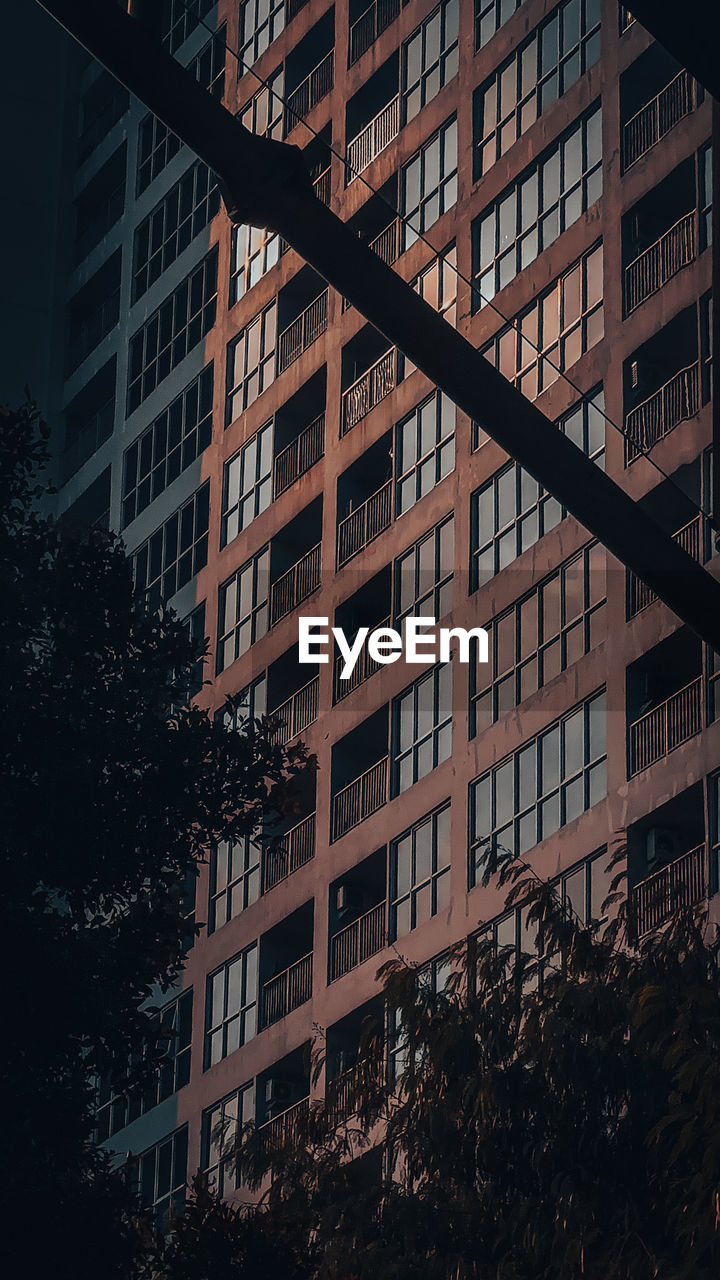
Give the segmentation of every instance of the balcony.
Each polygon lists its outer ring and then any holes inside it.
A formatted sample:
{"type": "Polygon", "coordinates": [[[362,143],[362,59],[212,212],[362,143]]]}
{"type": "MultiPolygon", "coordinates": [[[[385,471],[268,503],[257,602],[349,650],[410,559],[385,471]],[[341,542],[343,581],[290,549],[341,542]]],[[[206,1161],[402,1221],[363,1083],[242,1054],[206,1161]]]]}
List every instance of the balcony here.
{"type": "Polygon", "coordinates": [[[360,507],[342,520],[338,526],[338,567],[342,567],[346,563],[389,527],[392,521],[392,481],[388,481],[365,501],[360,507]]]}
{"type": "MultiPolygon", "coordinates": [[[[699,514],[671,536],[689,555],[702,564],[705,560],[705,542],[703,517],[699,514]]],[[[658,598],[654,591],[629,570],[628,579],[628,618],[632,618],[649,607],[658,598]]]]}
{"type": "Polygon", "coordinates": [[[629,767],[631,776],[647,768],[699,733],[702,726],[702,677],[699,676],[629,726],[629,767]]]}
{"type": "Polygon", "coordinates": [[[263,866],[263,893],[267,892],[314,858],[316,845],[316,814],[312,813],[294,826],[273,845],[266,850],[263,866]]]}
{"type": "Polygon", "coordinates": [[[296,124],[307,116],[310,112],[333,89],[334,75],[334,51],[330,50],[297,87],[288,94],[285,115],[285,135],[289,134],[296,124]]]}
{"type": "Polygon", "coordinates": [[[331,166],[329,165],[313,179],[312,183],[313,191],[317,198],[325,205],[329,205],[331,193],[331,166]]]}
{"type": "Polygon", "coordinates": [[[706,892],[706,849],[704,844],[682,855],[631,889],[629,899],[629,919],[634,937],[640,939],[684,909],[693,907],[704,899],[706,892]]]}
{"type": "Polygon", "coordinates": [[[321,544],[318,543],[271,585],[270,623],[274,625],[310,596],[320,586],[321,558],[321,544]]]}
{"type": "MultiPolygon", "coordinates": [[[[366,626],[371,630],[387,628],[392,625],[392,565],[388,564],[370,578],[351,596],[344,600],[336,609],[334,625],[342,630],[347,637],[355,637],[360,627],[366,626]]],[[[334,702],[339,702],[364,683],[383,666],[370,658],[367,646],[363,646],[357,662],[349,678],[341,679],[341,673],[344,667],[344,660],[341,654],[336,654],[334,672],[334,702]]]]}
{"type": "Polygon", "coordinates": [[[382,33],[398,17],[401,7],[400,0],[375,0],[356,20],[351,22],[349,34],[349,44],[348,65],[352,66],[366,52],[382,33]]]}
{"type": "Polygon", "coordinates": [[[313,300],[278,336],[278,373],[283,372],[307,350],[327,329],[329,290],[325,290],[313,300]]]}
{"type": "Polygon", "coordinates": [[[684,267],[694,261],[697,253],[695,211],[685,215],[647,249],[625,268],[625,307],[628,314],[637,308],[645,300],[655,294],[684,267]]]}
{"type": "Polygon", "coordinates": [[[682,422],[696,416],[700,409],[699,366],[697,360],[678,372],[657,390],[629,412],[625,419],[625,430],[631,445],[636,444],[638,451],[646,452],[664,438],[682,422]]]}
{"type": "Polygon", "coordinates": [[[386,908],[384,900],[343,928],[330,939],[329,974],[330,982],[337,980],[378,952],[386,945],[387,938],[386,921],[386,908]]]}
{"type": "Polygon", "coordinates": [[[342,406],[341,435],[347,433],[394,389],[398,382],[399,352],[394,346],[387,351],[343,393],[342,406]]]}
{"type": "Polygon", "coordinates": [[[695,108],[695,85],[687,70],[683,69],[649,101],[624,124],[622,136],[624,165],[625,172],[645,155],[685,117],[695,108]]]}
{"type": "Polygon", "coordinates": [[[398,135],[400,118],[399,95],[395,95],[377,114],[347,145],[346,159],[349,170],[348,181],[350,182],[365,170],[375,159],[398,135]]]}
{"type": "Polygon", "coordinates": [[[271,740],[274,744],[285,745],[304,731],[317,719],[318,711],[319,676],[316,676],[303,687],[293,694],[277,707],[272,709],[268,714],[279,722],[272,731],[271,740]]]}
{"type": "MultiPolygon", "coordinates": [[[[342,655],[337,655],[335,665],[334,678],[335,702],[340,701],[364,683],[374,674],[381,669],[382,665],[373,660],[369,654],[368,648],[364,646],[349,678],[342,680],[340,674],[344,666],[344,659],[342,655]]],[[[381,629],[390,627],[392,619],[388,617],[376,624],[381,629]]]]}
{"type": "Polygon", "coordinates": [[[619,31],[620,35],[624,34],[635,22],[636,20],[633,14],[622,4],[619,5],[619,31]]]}
{"type": "Polygon", "coordinates": [[[388,792],[388,756],[384,756],[351,783],[342,789],[333,798],[333,839],[339,838],[379,809],[386,803],[388,792]]]}
{"type": "Polygon", "coordinates": [[[308,471],[324,455],[325,415],[324,411],[293,440],[278,453],[274,461],[273,483],[275,499],[293,485],[297,479],[308,471]]]}
{"type": "Polygon", "coordinates": [[[265,1150],[278,1150],[297,1139],[309,1110],[309,1097],[305,1097],[271,1119],[264,1122],[258,1129],[258,1134],[262,1139],[265,1150]]]}
{"type": "Polygon", "coordinates": [[[262,1028],[270,1026],[309,1000],[312,994],[313,955],[311,951],[264,984],[262,990],[262,1028]]]}

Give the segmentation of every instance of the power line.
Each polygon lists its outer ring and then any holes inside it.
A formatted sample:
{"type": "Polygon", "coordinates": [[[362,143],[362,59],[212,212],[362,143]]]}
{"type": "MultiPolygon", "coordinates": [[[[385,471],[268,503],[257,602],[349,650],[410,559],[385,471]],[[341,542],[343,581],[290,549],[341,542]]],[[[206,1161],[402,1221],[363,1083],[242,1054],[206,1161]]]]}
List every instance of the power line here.
{"type": "Polygon", "coordinates": [[[626,441],[630,442],[638,454],[646,459],[665,480],[704,517],[710,519],[710,513],[686,492],[670,474],[666,472],[650,454],[649,450],[642,447],[602,409],[592,403],[589,392],[585,392],[533,342],[522,334],[517,320],[511,320],[502,312],[493,299],[486,298],[477,284],[463,275],[455,264],[446,259],[446,250],[437,250],[424,233],[417,230],[408,217],[395,208],[387,196],[373,187],[361,171],[355,170],[335,148],[289,106],[285,97],[277,92],[225,39],[202,18],[198,16],[188,0],[179,0],[183,7],[193,18],[198,26],[203,28],[215,39],[219,39],[223,47],[247,73],[251,74],[258,84],[307,130],[314,139],[318,140],[343,167],[352,173],[354,179],[359,179],[370,194],[383,202],[396,219],[412,231],[414,237],[429,248],[438,261],[454,272],[456,277],[470,289],[471,295],[476,297],[508,327],[521,337],[523,342],[563,380],[578,395],[580,403],[592,406],[593,410],[626,441]]]}

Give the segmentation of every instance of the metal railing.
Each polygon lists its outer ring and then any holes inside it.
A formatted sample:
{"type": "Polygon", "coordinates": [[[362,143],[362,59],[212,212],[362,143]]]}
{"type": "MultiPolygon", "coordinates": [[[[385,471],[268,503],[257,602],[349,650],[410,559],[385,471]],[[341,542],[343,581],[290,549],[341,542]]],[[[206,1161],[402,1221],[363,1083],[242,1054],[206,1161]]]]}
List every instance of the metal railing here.
{"type": "Polygon", "coordinates": [[[635,937],[640,938],[667,920],[678,911],[696,904],[704,898],[706,891],[706,863],[705,846],[701,845],[678,858],[643,881],[630,891],[629,916],[635,937]]]}
{"type": "Polygon", "coordinates": [[[385,902],[383,901],[372,908],[363,915],[343,928],[330,939],[329,974],[329,982],[335,981],[381,950],[386,945],[385,902]]]}
{"type": "Polygon", "coordinates": [[[361,551],[382,532],[389,527],[392,521],[392,479],[373,494],[358,508],[352,512],[339,523],[337,533],[337,546],[338,566],[340,567],[361,551]]]}
{"type": "Polygon", "coordinates": [[[368,50],[378,37],[399,15],[401,6],[400,0],[375,0],[351,26],[349,33],[349,48],[348,65],[351,66],[368,50]]]}
{"type": "MultiPolygon", "coordinates": [[[[340,674],[346,661],[342,654],[338,654],[335,663],[334,678],[335,702],[340,701],[372,676],[376,671],[380,670],[382,665],[371,658],[367,646],[364,646],[354,667],[347,679],[341,679],[340,674]]],[[[380,629],[389,628],[392,619],[388,617],[376,625],[380,629]]]]}
{"type": "Polygon", "coordinates": [[[629,771],[632,776],[664,757],[698,733],[702,726],[702,676],[698,676],[686,686],[672,695],[629,726],[629,771]]]}
{"type": "Polygon", "coordinates": [[[398,351],[396,347],[392,347],[385,353],[343,393],[342,402],[341,435],[346,434],[386,396],[396,387],[398,379],[398,351]]]}
{"type": "Polygon", "coordinates": [[[388,265],[392,265],[397,259],[399,255],[400,237],[400,219],[395,219],[369,243],[369,247],[388,265]]]}
{"type": "Polygon", "coordinates": [[[620,35],[624,34],[634,23],[636,20],[634,15],[622,4],[619,5],[619,31],[620,35]]]}
{"type": "Polygon", "coordinates": [[[305,818],[279,839],[278,844],[266,850],[263,863],[263,893],[266,893],[312,859],[315,854],[316,816],[314,812],[305,818]]]}
{"type": "Polygon", "coordinates": [[[263,1124],[258,1129],[258,1135],[262,1136],[263,1143],[266,1149],[278,1149],[295,1138],[302,1118],[309,1111],[309,1097],[306,1097],[263,1124]]]}
{"type": "Polygon", "coordinates": [[[271,710],[268,715],[279,722],[271,732],[271,742],[284,745],[304,730],[317,719],[318,709],[319,676],[316,676],[278,707],[271,710]]]}
{"type": "Polygon", "coordinates": [[[312,997],[313,953],[310,952],[264,984],[262,994],[262,1026],[267,1027],[288,1014],[312,997]]]}
{"type": "Polygon", "coordinates": [[[333,88],[334,74],[334,50],[331,50],[298,86],[289,93],[286,101],[284,126],[285,134],[289,134],[297,122],[303,119],[333,88]]]}
{"type": "Polygon", "coordinates": [[[331,168],[329,165],[313,180],[312,184],[314,193],[320,201],[329,206],[331,190],[331,168]]]}
{"type": "Polygon", "coordinates": [[[306,472],[324,455],[325,412],[323,412],[312,422],[275,457],[273,472],[274,496],[278,496],[291,486],[300,476],[306,472]]]}
{"type": "Polygon", "coordinates": [[[626,414],[625,421],[626,434],[630,437],[626,445],[628,461],[632,461],[638,452],[649,449],[666,436],[681,422],[694,416],[700,411],[699,392],[698,361],[680,371],[644,401],[626,414]]]}
{"type": "MultiPolygon", "coordinates": [[[[690,555],[700,563],[705,562],[704,525],[703,518],[700,514],[672,535],[673,539],[690,555]]],[[[632,618],[647,608],[658,598],[655,592],[629,570],[628,585],[629,589],[628,606],[628,617],[632,618]]]]}
{"type": "Polygon", "coordinates": [[[694,81],[684,68],[679,74],[625,124],[623,130],[623,153],[625,171],[635,163],[673,129],[678,122],[694,109],[694,81]]]}
{"type": "Polygon", "coordinates": [[[696,258],[695,214],[694,210],[684,216],[656,241],[627,266],[625,272],[625,304],[627,313],[631,312],[649,297],[656,293],[676,274],[696,258]]]}
{"type": "Polygon", "coordinates": [[[373,765],[361,775],[337,793],[333,801],[333,839],[337,839],[386,804],[388,785],[388,757],[386,756],[373,765]]]}
{"type": "Polygon", "coordinates": [[[278,372],[282,372],[326,331],[328,319],[328,303],[329,291],[326,289],[304,309],[296,319],[278,336],[278,372]]]}
{"type": "Polygon", "coordinates": [[[367,168],[377,156],[392,142],[399,132],[399,96],[395,96],[347,146],[346,159],[350,172],[346,175],[349,183],[367,168]]]}
{"type": "Polygon", "coordinates": [[[312,593],[320,585],[320,556],[321,544],[320,542],[271,585],[271,625],[273,625],[296,607],[312,593]]]}
{"type": "Polygon", "coordinates": [[[336,1124],[347,1118],[355,1108],[355,1100],[358,1096],[363,1081],[373,1079],[377,1085],[383,1085],[385,1078],[385,1058],[383,1052],[373,1054],[372,1059],[361,1060],[327,1081],[326,1088],[326,1105],[336,1124]]]}

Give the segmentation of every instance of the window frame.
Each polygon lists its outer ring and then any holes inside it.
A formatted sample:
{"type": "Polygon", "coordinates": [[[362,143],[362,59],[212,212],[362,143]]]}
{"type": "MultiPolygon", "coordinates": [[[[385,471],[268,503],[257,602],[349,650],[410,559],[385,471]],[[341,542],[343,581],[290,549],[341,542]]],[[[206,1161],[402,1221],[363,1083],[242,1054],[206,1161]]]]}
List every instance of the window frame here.
{"type": "Polygon", "coordinates": [[[207,975],[206,982],[205,1020],[203,1048],[204,1072],[247,1044],[258,1032],[259,985],[258,970],[258,942],[253,942],[227,960],[207,975]],[[240,980],[238,1007],[229,1007],[231,969],[240,963],[240,980]],[[214,982],[222,979],[222,1012],[219,1018],[214,1017],[214,982]],[[233,1043],[228,1034],[230,1027],[237,1022],[239,1028],[237,1043],[233,1043]],[[218,1035],[220,1039],[221,1052],[215,1057],[212,1042],[218,1035]],[[254,955],[254,994],[252,990],[253,979],[249,971],[250,955],[254,955]]]}

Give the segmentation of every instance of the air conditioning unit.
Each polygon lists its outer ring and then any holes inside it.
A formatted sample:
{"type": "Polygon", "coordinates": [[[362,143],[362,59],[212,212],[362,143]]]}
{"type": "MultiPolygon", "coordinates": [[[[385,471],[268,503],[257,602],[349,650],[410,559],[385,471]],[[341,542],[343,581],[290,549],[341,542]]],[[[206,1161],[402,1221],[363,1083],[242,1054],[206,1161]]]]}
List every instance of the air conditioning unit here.
{"type": "Polygon", "coordinates": [[[272,1106],[281,1103],[288,1105],[292,1102],[293,1088],[292,1082],[278,1078],[272,1077],[266,1080],[265,1085],[265,1102],[266,1106],[272,1106]]]}
{"type": "Polygon", "coordinates": [[[358,913],[362,911],[364,896],[363,890],[359,886],[341,883],[336,890],[336,910],[338,914],[343,915],[353,912],[358,913]]]}
{"type": "Polygon", "coordinates": [[[660,868],[675,860],[680,855],[679,836],[677,830],[659,827],[648,829],[646,840],[646,854],[648,870],[652,871],[660,868]]]}
{"type": "Polygon", "coordinates": [[[630,363],[630,374],[631,388],[634,390],[638,390],[640,383],[640,364],[638,360],[632,360],[630,363]]]}

